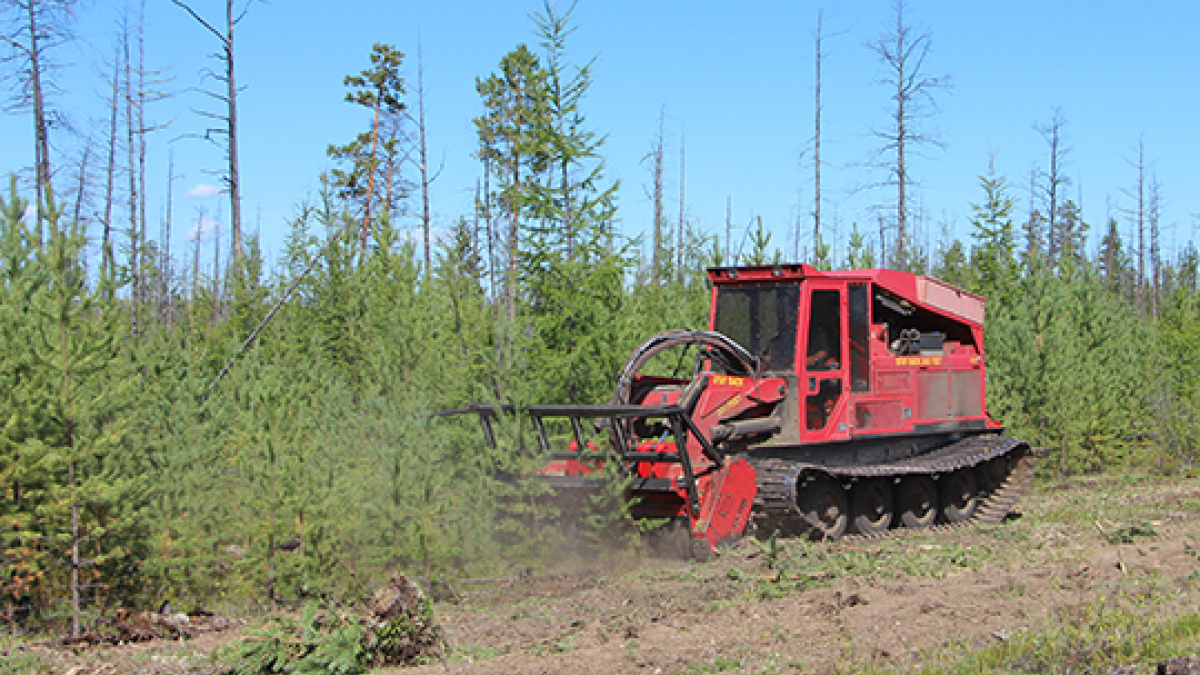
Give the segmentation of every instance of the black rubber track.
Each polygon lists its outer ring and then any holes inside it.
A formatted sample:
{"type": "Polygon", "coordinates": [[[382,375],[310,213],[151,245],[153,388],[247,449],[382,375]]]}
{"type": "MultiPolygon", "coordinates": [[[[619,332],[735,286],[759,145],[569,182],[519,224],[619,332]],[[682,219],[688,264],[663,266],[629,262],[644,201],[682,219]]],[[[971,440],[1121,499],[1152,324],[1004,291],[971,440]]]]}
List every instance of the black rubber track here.
{"type": "Polygon", "coordinates": [[[756,470],[759,489],[755,502],[755,521],[760,533],[776,531],[786,535],[804,534],[809,529],[796,508],[796,486],[805,482],[810,476],[824,474],[847,483],[855,478],[878,477],[898,478],[909,475],[924,475],[935,476],[978,465],[996,457],[1008,457],[1008,471],[1002,482],[988,493],[980,494],[981,502],[970,519],[959,523],[938,525],[918,530],[896,527],[879,533],[847,535],[842,540],[877,539],[911,531],[942,531],[982,523],[999,523],[1011,512],[1033,479],[1035,452],[1023,441],[997,435],[979,435],[956,441],[923,455],[891,463],[840,467],[822,466],[779,459],[751,460],[756,470]]]}

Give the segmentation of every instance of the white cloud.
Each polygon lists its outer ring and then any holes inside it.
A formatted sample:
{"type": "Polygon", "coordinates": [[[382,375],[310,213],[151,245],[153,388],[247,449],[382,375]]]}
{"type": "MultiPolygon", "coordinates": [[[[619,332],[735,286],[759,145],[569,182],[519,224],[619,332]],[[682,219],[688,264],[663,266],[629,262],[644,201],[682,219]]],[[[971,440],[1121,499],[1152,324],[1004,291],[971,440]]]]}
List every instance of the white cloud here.
{"type": "Polygon", "coordinates": [[[216,186],[204,183],[198,183],[187,191],[184,196],[187,198],[208,198],[216,196],[222,193],[222,189],[216,186]]]}
{"type": "MultiPolygon", "coordinates": [[[[418,227],[408,231],[400,237],[402,242],[411,242],[421,248],[424,244],[424,233],[422,228],[418,227]]],[[[431,238],[435,244],[441,242],[449,237],[449,231],[440,227],[430,227],[430,234],[431,238]]]]}
{"type": "Polygon", "coordinates": [[[36,206],[33,202],[29,202],[26,207],[22,217],[25,222],[30,223],[34,222],[36,218],[36,206]]]}
{"type": "Polygon", "coordinates": [[[207,219],[200,219],[187,231],[187,240],[192,242],[209,240],[224,230],[224,226],[218,221],[207,219]]]}

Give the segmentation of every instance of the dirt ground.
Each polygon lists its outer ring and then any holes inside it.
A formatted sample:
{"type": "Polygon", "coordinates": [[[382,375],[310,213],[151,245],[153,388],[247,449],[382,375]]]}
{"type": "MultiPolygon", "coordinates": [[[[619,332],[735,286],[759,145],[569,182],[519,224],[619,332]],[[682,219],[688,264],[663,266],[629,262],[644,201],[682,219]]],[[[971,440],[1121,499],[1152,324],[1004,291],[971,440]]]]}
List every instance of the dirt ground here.
{"type": "Polygon", "coordinates": [[[15,645],[6,645],[0,652],[0,673],[72,675],[165,675],[204,674],[219,672],[209,656],[216,650],[241,635],[241,629],[228,630],[205,633],[189,640],[160,640],[113,646],[85,646],[63,647],[50,640],[41,640],[15,645]]]}
{"type": "MultiPolygon", "coordinates": [[[[1200,588],[1200,478],[1145,479],[1126,483],[1109,477],[1038,486],[1021,504],[1021,517],[1001,524],[946,532],[913,534],[882,541],[818,544],[788,540],[777,547],[749,541],[707,565],[631,555],[591,560],[567,573],[533,573],[508,579],[461,580],[452,584],[459,600],[438,602],[434,609],[446,632],[451,651],[444,660],[420,667],[380,671],[394,673],[574,673],[837,672],[851,664],[888,670],[917,665],[950,643],[983,646],[1046,625],[1065,612],[1081,612],[1116,596],[1177,594],[1194,613],[1200,588]]],[[[95,648],[73,653],[55,649],[52,672],[85,675],[104,673],[214,673],[204,654],[239,635],[235,629],[187,641],[95,648]]]]}
{"type": "Polygon", "coordinates": [[[588,571],[553,577],[534,577],[468,590],[465,601],[437,607],[455,651],[448,660],[406,673],[534,673],[827,672],[852,662],[890,669],[920,664],[923,651],[953,642],[984,644],[1053,620],[1057,612],[1091,606],[1103,599],[1153,582],[1153,593],[1174,589],[1200,590],[1200,564],[1195,551],[1200,538],[1200,480],[1155,482],[1106,494],[1084,482],[1038,489],[1022,505],[1022,517],[1000,525],[902,537],[890,541],[835,544],[788,543],[775,558],[751,542],[706,565],[656,560],[612,560],[588,571]]]}

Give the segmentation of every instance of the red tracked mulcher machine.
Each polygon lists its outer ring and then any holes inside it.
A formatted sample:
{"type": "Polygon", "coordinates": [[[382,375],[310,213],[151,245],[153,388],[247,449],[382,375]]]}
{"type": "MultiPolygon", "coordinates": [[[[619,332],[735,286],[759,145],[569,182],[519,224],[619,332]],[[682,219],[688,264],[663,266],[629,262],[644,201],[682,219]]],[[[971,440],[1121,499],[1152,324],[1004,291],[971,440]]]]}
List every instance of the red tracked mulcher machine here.
{"type": "MultiPolygon", "coordinates": [[[[603,462],[616,462],[632,518],[668,522],[663,530],[685,533],[687,552],[707,559],[748,531],[829,538],[852,534],[878,537],[892,528],[920,528],[968,522],[998,522],[1011,512],[1032,478],[1035,452],[1027,443],[1003,436],[1003,425],[989,417],[985,402],[984,299],[931,277],[881,269],[824,272],[795,264],[711,269],[710,330],[677,330],[655,335],[635,350],[622,370],[608,406],[536,405],[527,407],[545,464],[537,473],[557,491],[576,494],[598,489],[603,462]],[[652,376],[640,373],[660,352],[691,347],[696,351],[690,378],[652,376]]],[[[441,414],[477,413],[488,443],[495,450],[495,406],[475,405],[441,414]]]]}

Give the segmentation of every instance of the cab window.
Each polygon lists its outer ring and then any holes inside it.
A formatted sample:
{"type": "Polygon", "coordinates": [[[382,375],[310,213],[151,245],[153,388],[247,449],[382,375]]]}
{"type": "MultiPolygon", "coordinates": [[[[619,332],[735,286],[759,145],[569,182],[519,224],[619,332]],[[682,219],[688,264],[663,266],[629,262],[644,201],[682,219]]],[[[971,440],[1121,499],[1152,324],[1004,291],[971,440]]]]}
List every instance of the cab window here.
{"type": "Polygon", "coordinates": [[[839,368],[842,361],[841,349],[840,290],[814,290],[811,296],[806,358],[806,369],[810,371],[835,370],[839,368]]]}
{"type": "Polygon", "coordinates": [[[719,289],[714,329],[730,338],[759,358],[764,371],[791,370],[794,366],[799,297],[799,284],[773,284],[767,285],[724,287],[719,289]]]}

